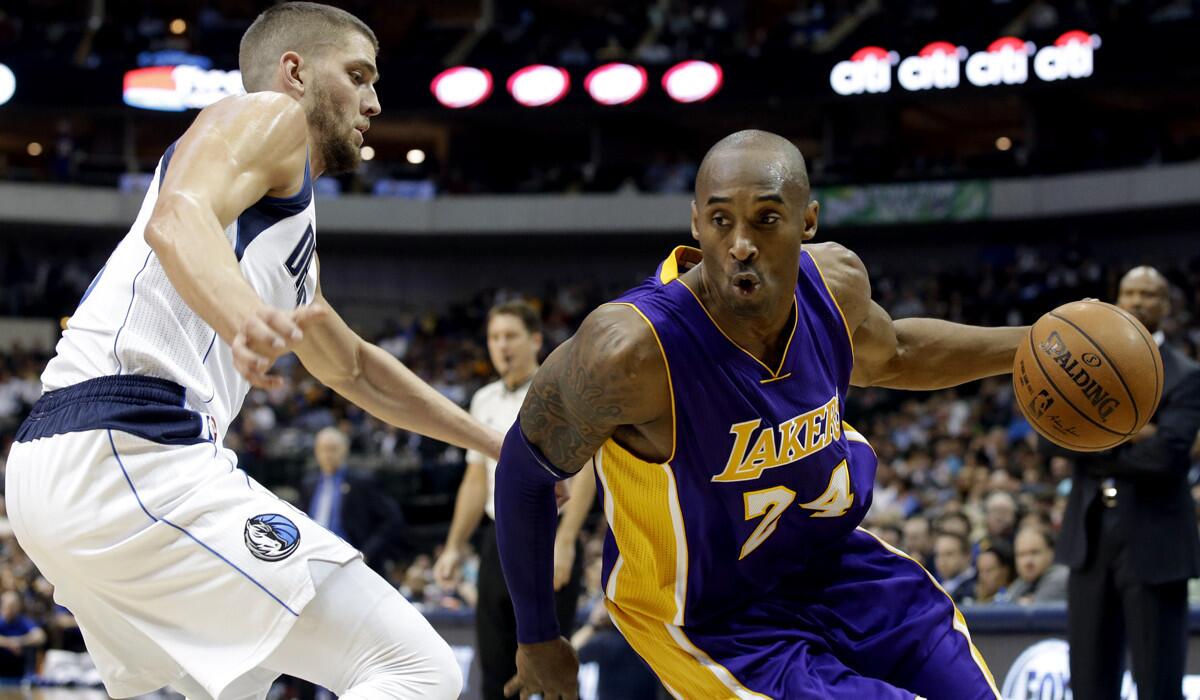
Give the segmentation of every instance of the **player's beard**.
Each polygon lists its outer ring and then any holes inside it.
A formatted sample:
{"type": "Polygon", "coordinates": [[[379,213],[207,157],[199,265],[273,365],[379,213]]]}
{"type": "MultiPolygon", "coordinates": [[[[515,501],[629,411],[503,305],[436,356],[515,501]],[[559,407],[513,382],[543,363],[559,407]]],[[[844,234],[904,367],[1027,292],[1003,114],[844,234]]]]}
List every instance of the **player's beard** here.
{"type": "Polygon", "coordinates": [[[329,93],[320,88],[318,84],[312,86],[313,94],[313,102],[307,113],[308,120],[318,139],[317,147],[320,153],[324,166],[324,173],[333,175],[354,171],[361,162],[361,152],[345,133],[349,130],[337,121],[337,110],[329,93]]]}

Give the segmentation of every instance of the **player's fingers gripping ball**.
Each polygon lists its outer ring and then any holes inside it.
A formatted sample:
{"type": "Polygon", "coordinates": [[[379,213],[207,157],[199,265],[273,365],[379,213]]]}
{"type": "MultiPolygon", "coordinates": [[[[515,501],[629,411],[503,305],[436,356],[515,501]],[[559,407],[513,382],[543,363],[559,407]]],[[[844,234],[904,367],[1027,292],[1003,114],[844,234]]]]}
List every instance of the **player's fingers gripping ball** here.
{"type": "Polygon", "coordinates": [[[1031,328],[1027,341],[1018,347],[1014,362],[1013,383],[1016,401],[1036,431],[1055,444],[1075,451],[1088,452],[1112,448],[1128,440],[1146,425],[1158,406],[1163,390],[1163,366],[1159,350],[1151,334],[1135,317],[1115,306],[1094,300],[1068,303],[1042,316],[1031,328]]]}

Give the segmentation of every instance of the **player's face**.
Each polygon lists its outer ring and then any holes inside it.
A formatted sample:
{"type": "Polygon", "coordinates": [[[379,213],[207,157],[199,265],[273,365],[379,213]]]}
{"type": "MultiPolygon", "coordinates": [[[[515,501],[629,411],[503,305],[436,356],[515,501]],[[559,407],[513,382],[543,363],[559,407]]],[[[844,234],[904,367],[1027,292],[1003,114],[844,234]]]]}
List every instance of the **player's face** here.
{"type": "Polygon", "coordinates": [[[768,152],[733,151],[713,157],[701,182],[697,186],[692,215],[693,234],[704,254],[705,277],[711,288],[732,311],[747,316],[756,316],[773,309],[781,301],[790,300],[797,280],[802,242],[815,236],[818,208],[816,202],[809,201],[809,189],[796,181],[796,176],[781,159],[768,152]]]}
{"type": "Polygon", "coordinates": [[[316,56],[312,66],[314,73],[303,101],[310,126],[314,133],[326,174],[336,174],[355,170],[361,161],[361,147],[371,119],[381,111],[374,83],[378,79],[374,49],[370,41],[359,32],[349,30],[336,46],[326,47],[316,56]]]}
{"type": "Polygon", "coordinates": [[[1169,310],[1169,297],[1165,280],[1160,276],[1135,272],[1128,275],[1121,281],[1118,296],[1118,306],[1133,315],[1153,333],[1160,328],[1163,319],[1169,310]]]}
{"type": "Polygon", "coordinates": [[[513,375],[528,375],[535,368],[542,343],[541,333],[530,333],[521,319],[511,314],[499,313],[492,317],[488,324],[487,335],[487,344],[490,358],[498,374],[502,377],[513,375]]]}

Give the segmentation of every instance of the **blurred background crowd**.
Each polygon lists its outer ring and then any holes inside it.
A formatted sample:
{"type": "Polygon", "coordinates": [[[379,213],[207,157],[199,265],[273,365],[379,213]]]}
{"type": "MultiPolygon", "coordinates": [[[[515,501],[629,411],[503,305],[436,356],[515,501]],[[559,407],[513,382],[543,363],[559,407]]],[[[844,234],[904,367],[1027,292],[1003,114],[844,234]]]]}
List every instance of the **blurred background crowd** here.
{"type": "MultiPolygon", "coordinates": [[[[1200,360],[1200,256],[1195,225],[1200,194],[1200,0],[644,0],[411,0],[401,3],[330,0],[362,17],[379,34],[382,114],[372,122],[358,171],[316,181],[322,287],[351,324],[461,406],[495,376],[485,345],[486,312],[496,304],[522,298],[536,307],[544,326],[544,355],[568,338],[589,311],[650,274],[672,246],[688,243],[687,200],[699,161],[712,142],[740,128],[768,128],[794,141],[805,155],[823,215],[817,240],[838,240],[857,252],[871,271],[874,298],[896,318],[927,316],[980,325],[1022,325],[1064,302],[1090,297],[1114,302],[1119,278],[1135,265],[1154,264],[1171,282],[1170,312],[1162,328],[1169,343],[1200,360]],[[1094,38],[1087,77],[1000,84],[903,91],[898,85],[899,61],[939,41],[960,48],[960,64],[1002,36],[1045,48],[1075,29],[1094,38]],[[866,46],[893,52],[891,91],[847,96],[831,88],[831,71],[866,46]],[[641,65],[650,77],[646,95],[625,106],[600,106],[584,92],[584,75],[614,60],[641,65]],[[517,104],[504,83],[520,68],[541,62],[567,71],[572,89],[560,102],[534,109],[517,104]],[[447,109],[430,92],[433,77],[456,65],[484,68],[495,76],[494,94],[475,108],[447,109]],[[660,84],[671,65],[688,59],[719,64],[725,82],[706,102],[671,101],[660,84]]],[[[35,400],[60,319],[67,318],[131,220],[161,155],[197,113],[152,111],[122,102],[124,75],[139,67],[177,64],[232,71],[240,35],[267,2],[206,1],[8,0],[0,4],[0,472],[17,427],[35,400]],[[3,96],[8,69],[16,78],[9,102],[3,96]]],[[[1067,572],[1053,561],[1073,472],[1068,459],[1043,455],[1005,376],[935,393],[852,389],[844,415],[874,446],[880,461],[867,527],[923,563],[966,610],[1065,605],[1067,572]]],[[[385,535],[364,546],[370,563],[427,614],[470,613],[476,602],[477,554],[444,586],[432,574],[464,470],[463,451],[382,424],[320,385],[289,355],[274,370],[287,379],[283,389],[252,392],[225,439],[248,474],[305,510],[313,506],[317,433],[332,427],[347,436],[347,464],[373,483],[369,527],[385,535]]],[[[82,651],[81,635],[0,519],[0,681],[22,677],[42,650],[82,651]]],[[[579,619],[596,621],[604,521],[596,504],[581,535],[585,572],[579,619]]],[[[1200,445],[1192,448],[1188,487],[1200,498],[1200,445]]],[[[1200,587],[1192,580],[1190,601],[1200,605],[1200,587]]]]}

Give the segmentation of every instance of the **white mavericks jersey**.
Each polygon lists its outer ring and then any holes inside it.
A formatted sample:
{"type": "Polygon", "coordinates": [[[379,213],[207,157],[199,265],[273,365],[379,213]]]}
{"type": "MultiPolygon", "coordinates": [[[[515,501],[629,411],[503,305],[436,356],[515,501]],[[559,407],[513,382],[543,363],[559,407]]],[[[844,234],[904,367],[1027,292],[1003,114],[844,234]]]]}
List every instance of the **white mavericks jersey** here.
{"type": "MultiPolygon", "coordinates": [[[[144,233],[175,148],[174,144],[164,153],[133,226],[90,285],[68,325],[42,378],[45,391],[63,388],[90,379],[114,375],[145,375],[169,380],[186,388],[186,406],[213,417],[222,436],[238,411],[251,385],[234,368],[231,349],[183,300],[168,279],[160,261],[145,240],[144,233]]],[[[242,273],[266,304],[288,310],[311,302],[316,290],[315,241],[315,210],[308,164],[300,193],[286,198],[264,197],[240,215],[224,232],[238,259],[242,273]]]]}

